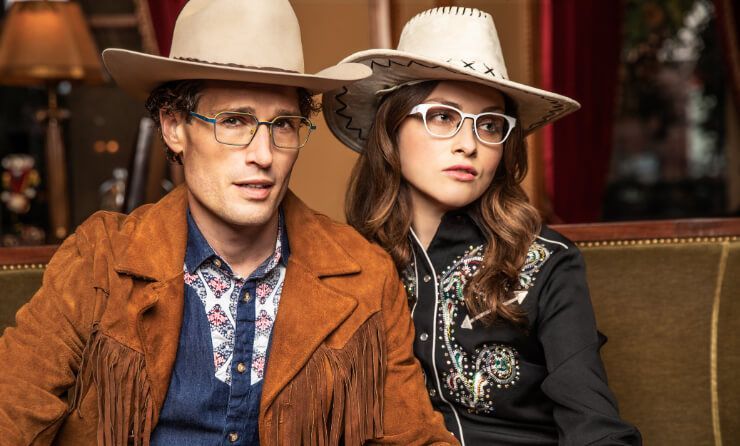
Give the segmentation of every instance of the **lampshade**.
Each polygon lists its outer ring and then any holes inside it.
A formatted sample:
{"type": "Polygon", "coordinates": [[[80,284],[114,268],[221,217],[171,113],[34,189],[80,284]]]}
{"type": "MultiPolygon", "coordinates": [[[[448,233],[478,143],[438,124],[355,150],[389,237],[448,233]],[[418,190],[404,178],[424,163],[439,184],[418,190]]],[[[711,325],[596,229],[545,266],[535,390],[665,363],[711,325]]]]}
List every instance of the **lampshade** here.
{"type": "Polygon", "coordinates": [[[78,4],[73,2],[31,0],[14,2],[8,12],[2,31],[0,42],[0,83],[12,85],[34,85],[65,80],[80,81],[94,84],[103,82],[104,78],[97,48],[78,4]]]}

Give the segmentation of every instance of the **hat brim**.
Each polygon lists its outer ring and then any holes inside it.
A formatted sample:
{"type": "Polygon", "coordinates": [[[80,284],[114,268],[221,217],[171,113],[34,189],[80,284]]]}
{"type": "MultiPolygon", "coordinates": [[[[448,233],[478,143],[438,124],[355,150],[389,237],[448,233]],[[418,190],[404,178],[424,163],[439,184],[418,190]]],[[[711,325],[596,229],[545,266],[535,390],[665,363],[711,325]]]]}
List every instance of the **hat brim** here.
{"type": "Polygon", "coordinates": [[[371,74],[371,70],[363,64],[349,63],[341,63],[327,68],[315,74],[306,74],[275,70],[274,68],[248,68],[233,66],[212,64],[203,62],[175,59],[127,50],[114,48],[104,50],[102,57],[107,70],[120,88],[139,99],[146,99],[152,90],[163,83],[170,81],[196,79],[233,81],[299,87],[305,88],[313,94],[326,92],[366,77],[371,74]]]}
{"type": "Polygon", "coordinates": [[[359,63],[371,68],[373,73],[367,78],[324,94],[322,103],[325,119],[329,127],[338,139],[354,151],[361,152],[365,147],[378,105],[382,97],[376,92],[416,80],[457,80],[474,82],[497,89],[516,103],[519,115],[518,123],[526,134],[579,109],[581,104],[571,98],[467,68],[422,57],[416,54],[387,49],[379,50],[375,49],[358,52],[344,59],[341,63],[359,63]]]}

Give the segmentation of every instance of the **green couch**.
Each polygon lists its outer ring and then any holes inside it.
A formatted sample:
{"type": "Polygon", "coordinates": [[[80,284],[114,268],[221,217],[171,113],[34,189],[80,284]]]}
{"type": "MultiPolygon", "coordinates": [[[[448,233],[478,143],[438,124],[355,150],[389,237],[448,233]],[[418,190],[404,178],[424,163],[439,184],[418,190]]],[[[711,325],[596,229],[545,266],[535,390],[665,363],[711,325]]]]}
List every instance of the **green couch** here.
{"type": "MultiPolygon", "coordinates": [[[[602,351],[611,387],[619,400],[622,417],[638,425],[646,445],[740,445],[740,219],[718,221],[691,221],[559,226],[555,228],[578,243],[585,257],[589,282],[599,328],[610,339],[602,351]]],[[[30,297],[40,282],[45,261],[51,254],[51,248],[24,250],[0,250],[0,330],[13,323],[13,316],[18,307],[30,297]]]]}

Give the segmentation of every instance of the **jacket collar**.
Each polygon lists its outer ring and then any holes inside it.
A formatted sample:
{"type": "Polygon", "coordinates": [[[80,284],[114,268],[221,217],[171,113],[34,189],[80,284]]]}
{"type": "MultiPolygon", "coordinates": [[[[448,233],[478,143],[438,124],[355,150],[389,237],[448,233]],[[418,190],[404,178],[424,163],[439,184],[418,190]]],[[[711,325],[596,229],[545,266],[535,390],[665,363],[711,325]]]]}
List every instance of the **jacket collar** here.
{"type": "MultiPolygon", "coordinates": [[[[125,274],[151,281],[165,281],[182,273],[188,233],[187,216],[187,187],[179,186],[156,204],[138,208],[124,221],[122,231],[113,238],[114,250],[117,254],[116,271],[125,274]],[[152,255],[154,251],[159,255],[152,255]]],[[[313,275],[320,277],[355,273],[360,271],[360,265],[334,240],[324,222],[296,196],[289,190],[282,203],[290,248],[290,260],[301,265],[313,275]]]]}
{"type": "MultiPolygon", "coordinates": [[[[262,406],[268,406],[311,357],[316,348],[356,309],[357,300],[323,283],[322,277],[357,273],[361,271],[359,263],[335,240],[330,231],[333,224],[328,218],[318,216],[289,191],[282,203],[290,247],[290,256],[277,319],[273,330],[270,357],[263,387],[262,406]]],[[[132,298],[133,309],[137,315],[137,329],[151,381],[156,410],[155,423],[165,398],[175,360],[182,321],[184,288],[183,265],[187,240],[187,189],[182,185],[157,203],[138,209],[123,222],[121,230],[111,237],[114,252],[117,259],[115,271],[153,282],[132,298]]]]}

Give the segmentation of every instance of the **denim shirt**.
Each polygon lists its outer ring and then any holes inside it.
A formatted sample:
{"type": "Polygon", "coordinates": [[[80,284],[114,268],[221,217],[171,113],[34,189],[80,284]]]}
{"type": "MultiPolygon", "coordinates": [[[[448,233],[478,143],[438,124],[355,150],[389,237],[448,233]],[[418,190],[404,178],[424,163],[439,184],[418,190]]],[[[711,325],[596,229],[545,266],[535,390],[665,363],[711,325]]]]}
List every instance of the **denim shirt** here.
{"type": "Polygon", "coordinates": [[[205,239],[188,211],[188,239],[184,266],[185,296],[183,319],[176,359],[166,399],[157,425],[152,435],[152,445],[259,445],[258,418],[263,379],[269,351],[269,341],[278,306],[289,253],[288,241],[281,210],[275,251],[247,278],[237,276],[225,260],[218,256],[205,239]]]}

